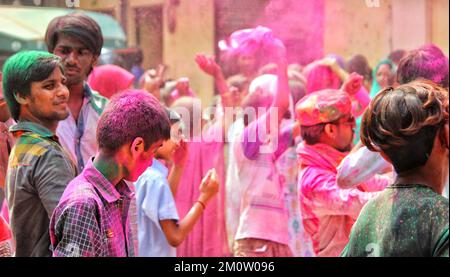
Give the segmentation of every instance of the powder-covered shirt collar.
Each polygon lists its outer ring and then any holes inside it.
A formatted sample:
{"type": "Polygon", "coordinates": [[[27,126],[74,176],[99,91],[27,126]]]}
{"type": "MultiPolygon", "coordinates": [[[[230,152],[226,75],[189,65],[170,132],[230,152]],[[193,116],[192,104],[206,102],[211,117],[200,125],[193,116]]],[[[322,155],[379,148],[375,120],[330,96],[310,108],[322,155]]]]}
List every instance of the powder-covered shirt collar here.
{"type": "Polygon", "coordinates": [[[152,167],[156,170],[160,172],[163,176],[167,177],[168,175],[168,168],[161,162],[155,158],[154,157],[152,167]]]}
{"type": "Polygon", "coordinates": [[[10,127],[10,132],[18,132],[22,131],[35,133],[42,137],[54,139],[55,141],[59,141],[56,135],[48,129],[45,127],[39,124],[33,122],[27,121],[19,121],[17,124],[10,127]]]}
{"type": "Polygon", "coordinates": [[[108,203],[112,203],[118,201],[123,196],[129,198],[133,197],[133,193],[123,179],[116,185],[112,184],[109,180],[105,178],[101,172],[94,166],[92,158],[90,159],[83,172],[85,178],[98,190],[101,195],[108,203]]]}

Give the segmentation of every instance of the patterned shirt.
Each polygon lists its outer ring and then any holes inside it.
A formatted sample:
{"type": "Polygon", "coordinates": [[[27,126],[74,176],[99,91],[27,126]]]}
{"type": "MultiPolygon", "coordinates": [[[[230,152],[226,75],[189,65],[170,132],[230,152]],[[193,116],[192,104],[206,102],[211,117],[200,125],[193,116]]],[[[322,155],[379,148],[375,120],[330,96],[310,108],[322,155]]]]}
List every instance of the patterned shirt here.
{"type": "Polygon", "coordinates": [[[16,256],[20,257],[25,256],[51,256],[50,245],[50,239],[48,231],[51,215],[67,185],[76,175],[76,169],[71,160],[58,142],[58,138],[49,130],[42,126],[31,122],[20,122],[9,129],[17,139],[10,155],[7,173],[6,195],[8,202],[11,227],[16,245],[16,256]]]}
{"type": "Polygon", "coordinates": [[[340,256],[367,257],[449,257],[449,203],[447,199],[436,193],[429,187],[422,185],[407,185],[397,184],[389,186],[375,198],[369,201],[362,211],[357,221],[353,227],[349,242],[340,256]]]}
{"type": "Polygon", "coordinates": [[[53,214],[50,225],[50,234],[54,257],[120,257],[135,256],[128,214],[131,200],[134,195],[124,180],[115,185],[109,182],[94,166],[91,159],[81,174],[69,184],[53,214]]]}
{"type": "Polygon", "coordinates": [[[101,114],[108,100],[94,91],[86,84],[84,86],[84,96],[83,103],[77,120],[77,122],[71,114],[67,119],[60,121],[56,133],[58,135],[61,144],[68,152],[73,161],[77,164],[78,171],[81,172],[89,159],[95,155],[98,148],[96,138],[96,128],[101,114]]]}
{"type": "Polygon", "coordinates": [[[265,128],[266,114],[247,126],[241,136],[241,143],[235,143],[233,149],[238,172],[241,196],[239,223],[236,233],[235,240],[246,239],[258,239],[267,240],[281,244],[289,245],[288,220],[288,211],[285,205],[285,189],[281,180],[281,176],[276,167],[276,161],[285,151],[292,141],[292,135],[290,130],[284,131],[274,134],[269,134],[263,137],[256,136],[265,128]],[[271,224],[267,225],[267,218],[271,218],[271,224]]]}

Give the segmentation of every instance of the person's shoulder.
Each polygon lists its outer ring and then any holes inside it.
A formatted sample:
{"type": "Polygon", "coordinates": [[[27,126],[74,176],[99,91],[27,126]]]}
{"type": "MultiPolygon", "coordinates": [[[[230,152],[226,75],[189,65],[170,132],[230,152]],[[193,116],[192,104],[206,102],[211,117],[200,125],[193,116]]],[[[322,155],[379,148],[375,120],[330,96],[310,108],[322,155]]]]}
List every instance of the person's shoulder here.
{"type": "Polygon", "coordinates": [[[436,210],[434,211],[447,212],[448,215],[449,205],[449,200],[443,196],[435,192],[429,188],[424,186],[416,187],[415,199],[410,199],[411,201],[416,202],[421,209],[436,210]]]}
{"type": "MultiPolygon", "coordinates": [[[[387,199],[390,199],[390,192],[387,190],[383,190],[383,191],[375,193],[373,197],[368,200],[366,204],[362,207],[360,214],[360,216],[365,216],[372,215],[376,217],[376,213],[377,214],[382,211],[382,207],[385,207],[389,203],[391,202],[387,199]]],[[[357,188],[353,188],[353,190],[357,190],[357,188]]]]}
{"type": "Polygon", "coordinates": [[[449,216],[449,200],[443,196],[436,193],[430,190],[427,195],[427,197],[425,197],[420,201],[422,206],[418,209],[422,210],[435,220],[437,225],[442,225],[442,224],[446,225],[448,230],[449,216]]]}
{"type": "Polygon", "coordinates": [[[15,164],[22,163],[30,164],[37,161],[41,157],[50,155],[54,155],[63,154],[60,147],[57,146],[57,142],[54,142],[49,139],[40,136],[36,134],[30,132],[26,132],[19,137],[16,142],[11,152],[11,166],[15,166],[15,164]]]}
{"type": "Polygon", "coordinates": [[[31,153],[36,154],[40,153],[42,154],[49,150],[54,148],[54,144],[50,140],[39,135],[35,133],[29,132],[24,132],[24,133],[20,135],[15,144],[17,150],[22,151],[33,152],[31,153]]]}
{"type": "Polygon", "coordinates": [[[414,185],[416,186],[399,188],[399,193],[393,194],[391,196],[397,207],[402,208],[405,212],[412,213],[417,218],[417,222],[423,222],[431,228],[435,228],[431,225],[439,225],[446,224],[448,227],[449,213],[449,203],[448,199],[437,193],[430,188],[423,185],[414,185]]]}
{"type": "Polygon", "coordinates": [[[330,187],[330,183],[334,189],[338,189],[336,181],[329,182],[335,180],[336,173],[326,168],[315,165],[308,164],[301,167],[300,172],[301,170],[301,175],[298,179],[298,182],[302,187],[312,189],[310,190],[320,189],[323,187],[330,187]]]}
{"type": "Polygon", "coordinates": [[[90,102],[91,106],[95,112],[96,111],[100,116],[102,113],[109,101],[107,98],[101,95],[100,94],[100,93],[96,91],[91,89],[91,100],[90,102]]]}
{"type": "Polygon", "coordinates": [[[147,168],[142,175],[141,175],[136,183],[136,186],[139,190],[139,188],[152,189],[159,189],[168,184],[167,178],[157,169],[152,166],[148,168],[147,168]]]}
{"type": "Polygon", "coordinates": [[[98,202],[99,197],[96,190],[92,184],[81,174],[71,181],[67,186],[61,198],[60,203],[64,203],[65,205],[69,205],[90,204],[98,202]]]}

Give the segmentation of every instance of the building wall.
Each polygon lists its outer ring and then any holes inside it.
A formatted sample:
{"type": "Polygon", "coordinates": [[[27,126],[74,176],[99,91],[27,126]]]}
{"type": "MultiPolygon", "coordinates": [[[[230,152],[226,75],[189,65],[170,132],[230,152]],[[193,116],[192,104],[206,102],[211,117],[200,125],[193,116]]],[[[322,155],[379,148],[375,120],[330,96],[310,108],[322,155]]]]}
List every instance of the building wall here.
{"type": "Polygon", "coordinates": [[[342,1],[326,0],[325,9],[324,54],[333,53],[339,54],[346,58],[354,54],[364,54],[373,67],[380,58],[387,55],[391,48],[391,38],[392,32],[390,27],[391,23],[390,10],[391,1],[381,0],[380,6],[376,7],[371,7],[363,0],[348,0],[342,1]]]}
{"type": "Polygon", "coordinates": [[[154,32],[147,26],[141,26],[142,30],[140,34],[141,47],[144,53],[144,61],[143,66],[147,68],[160,61],[157,58],[155,53],[162,53],[162,62],[168,66],[167,76],[171,78],[189,77],[191,82],[192,89],[196,92],[206,105],[210,103],[214,90],[214,84],[212,78],[206,75],[199,70],[196,65],[194,60],[196,53],[204,53],[210,55],[214,54],[215,39],[214,34],[214,4],[213,0],[180,0],[180,4],[175,9],[176,28],[172,34],[168,28],[167,8],[169,1],[159,0],[130,0],[126,2],[125,19],[120,19],[121,8],[119,0],[86,0],[81,2],[81,8],[95,10],[114,9],[117,19],[121,22],[125,20],[126,31],[128,40],[128,45],[133,46],[137,45],[135,10],[158,6],[163,6],[163,27],[162,44],[154,40],[154,32]],[[160,52],[154,48],[162,48],[160,52]]]}
{"type": "MultiPolygon", "coordinates": [[[[264,0],[260,2],[263,19],[256,20],[256,24],[272,24],[276,32],[289,42],[306,36],[297,30],[290,37],[282,34],[282,30],[301,29],[297,24],[309,25],[304,30],[311,29],[315,32],[324,33],[316,39],[304,38],[306,47],[312,48],[317,52],[341,54],[345,59],[354,54],[364,54],[368,59],[371,66],[375,66],[379,60],[385,57],[392,51],[398,49],[409,50],[431,42],[437,44],[448,56],[449,50],[449,0],[321,0],[313,5],[315,16],[311,15],[310,19],[304,14],[309,0],[295,1],[289,9],[273,16],[263,14],[268,12],[268,5],[286,1],[273,0],[269,1],[264,0]],[[279,22],[281,27],[289,19],[293,19],[287,28],[278,28],[273,24],[279,22]],[[278,17],[278,21],[271,20],[278,17]],[[303,20],[297,20],[300,16],[303,20]],[[323,1],[323,4],[316,4],[323,1]]],[[[156,55],[162,55],[162,61],[169,66],[168,76],[173,78],[190,77],[192,87],[204,101],[210,101],[213,91],[213,80],[198,70],[194,61],[195,53],[215,54],[215,29],[216,21],[214,0],[180,0],[175,10],[176,26],[174,33],[169,32],[167,10],[169,0],[82,0],[82,8],[97,10],[114,9],[117,20],[121,20],[121,3],[126,3],[125,23],[129,46],[137,45],[135,14],[134,9],[155,6],[163,7],[163,18],[162,45],[151,41],[155,35],[148,26],[140,33],[145,58],[144,63],[145,67],[152,66],[157,62],[156,55]],[[159,52],[151,47],[161,48],[159,52]]],[[[295,49],[291,47],[291,52],[305,51],[301,47],[295,49]]],[[[226,17],[217,17],[230,19],[233,14],[231,10],[226,17]]],[[[221,2],[215,6],[220,7],[221,2]]]]}
{"type": "Polygon", "coordinates": [[[176,11],[176,28],[174,34],[168,30],[167,17],[166,12],[164,15],[164,26],[163,39],[164,43],[163,54],[164,63],[169,66],[168,75],[174,78],[185,77],[189,77],[192,88],[200,97],[205,105],[209,104],[213,95],[214,89],[213,79],[200,71],[197,66],[194,59],[197,53],[204,53],[213,56],[215,47],[214,24],[214,4],[212,0],[180,0],[180,4],[176,11]]]}
{"type": "Polygon", "coordinates": [[[434,43],[443,49],[444,53],[449,56],[449,0],[433,0],[431,7],[431,42],[434,43]]]}
{"type": "Polygon", "coordinates": [[[448,56],[449,48],[449,11],[449,0],[348,0],[342,1],[326,0],[325,11],[324,53],[338,53],[346,57],[360,53],[367,57],[371,66],[375,66],[379,60],[387,56],[391,51],[399,49],[411,50],[427,43],[436,43],[448,56]]]}
{"type": "Polygon", "coordinates": [[[430,28],[429,7],[429,1],[425,0],[392,0],[392,35],[393,47],[396,49],[407,49],[407,50],[416,48],[430,41],[431,37],[430,28]]]}
{"type": "Polygon", "coordinates": [[[98,11],[112,11],[114,16],[117,20],[121,21],[120,14],[120,1],[118,0],[82,0],[84,1],[79,1],[80,3],[80,8],[83,9],[98,11]]]}

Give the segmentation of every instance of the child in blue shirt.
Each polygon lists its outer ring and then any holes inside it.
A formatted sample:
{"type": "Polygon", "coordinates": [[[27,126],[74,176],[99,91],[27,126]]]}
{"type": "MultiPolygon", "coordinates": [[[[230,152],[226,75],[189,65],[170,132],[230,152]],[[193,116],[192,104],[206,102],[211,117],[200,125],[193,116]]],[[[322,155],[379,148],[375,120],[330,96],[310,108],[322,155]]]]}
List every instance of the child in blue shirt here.
{"type": "Polygon", "coordinates": [[[137,201],[139,256],[148,257],[176,257],[176,247],[182,243],[200,217],[208,202],[218,191],[218,184],[216,174],[214,170],[210,170],[203,179],[200,188],[201,193],[198,200],[193,206],[187,215],[180,221],[175,203],[174,196],[185,159],[187,153],[186,148],[186,144],[183,140],[181,133],[181,123],[179,115],[169,109],[165,109],[171,122],[171,139],[165,141],[157,151],[152,165],[143,173],[135,184],[137,201]],[[167,162],[174,161],[174,166],[169,178],[169,169],[161,162],[157,159],[163,160],[167,162]],[[177,158],[174,156],[180,156],[179,153],[175,154],[178,149],[185,153],[177,158]],[[170,186],[167,178],[171,179],[170,186]]]}

